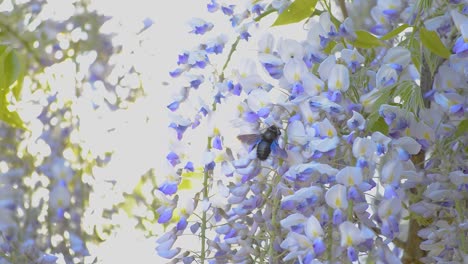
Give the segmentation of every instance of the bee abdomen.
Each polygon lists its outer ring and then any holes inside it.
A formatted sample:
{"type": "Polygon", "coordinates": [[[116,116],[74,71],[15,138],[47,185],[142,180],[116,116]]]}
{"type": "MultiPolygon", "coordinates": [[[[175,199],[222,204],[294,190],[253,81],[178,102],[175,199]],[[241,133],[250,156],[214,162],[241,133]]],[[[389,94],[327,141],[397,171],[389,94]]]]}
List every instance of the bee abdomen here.
{"type": "Polygon", "coordinates": [[[257,146],[257,158],[263,161],[267,159],[271,152],[271,143],[262,140],[262,141],[259,142],[257,146]]]}

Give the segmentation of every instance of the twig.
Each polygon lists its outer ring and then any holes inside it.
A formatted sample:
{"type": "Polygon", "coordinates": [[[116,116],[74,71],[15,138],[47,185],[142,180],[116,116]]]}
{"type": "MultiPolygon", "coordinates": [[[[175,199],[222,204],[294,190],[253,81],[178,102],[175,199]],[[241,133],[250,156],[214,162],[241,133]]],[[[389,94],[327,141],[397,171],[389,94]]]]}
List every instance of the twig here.
{"type": "Polygon", "coordinates": [[[349,16],[348,15],[347,9],[345,4],[345,0],[339,0],[338,2],[343,15],[343,19],[345,19],[349,16]]]}

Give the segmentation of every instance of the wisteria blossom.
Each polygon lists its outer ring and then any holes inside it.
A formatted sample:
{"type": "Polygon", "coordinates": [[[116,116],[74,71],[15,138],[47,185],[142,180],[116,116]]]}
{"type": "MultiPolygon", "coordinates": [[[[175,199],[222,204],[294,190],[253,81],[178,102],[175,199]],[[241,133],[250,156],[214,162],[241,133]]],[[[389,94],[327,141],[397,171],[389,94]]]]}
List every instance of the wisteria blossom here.
{"type": "MultiPolygon", "coordinates": [[[[239,138],[252,138],[249,142],[232,140],[220,133],[209,133],[201,164],[195,164],[187,157],[174,152],[168,153],[168,162],[182,179],[187,176],[185,164],[191,163],[191,170],[198,170],[202,180],[189,206],[180,204],[177,188],[180,179],[163,182],[156,193],[160,202],[156,210],[159,222],[168,225],[168,232],[158,238],[157,253],[175,262],[242,263],[342,263],[371,261],[378,263],[462,263],[468,261],[467,222],[467,178],[466,149],[468,140],[466,115],[468,92],[467,58],[468,3],[464,1],[336,1],[337,6],[325,1],[295,1],[247,1],[246,6],[233,1],[212,1],[207,6],[208,12],[218,12],[227,17],[233,29],[230,36],[225,31],[208,44],[181,53],[177,61],[179,68],[170,73],[174,78],[183,75],[199,82],[187,86],[185,97],[168,105],[170,111],[177,112],[179,104],[190,103],[187,95],[204,88],[211,96],[204,98],[205,114],[175,115],[170,124],[181,142],[185,133],[196,133],[199,124],[213,120],[224,106],[233,111],[239,138]],[[278,15],[273,26],[287,25],[302,33],[302,38],[296,39],[283,36],[263,23],[270,14],[278,15]],[[257,56],[242,58],[238,67],[230,64],[238,49],[255,39],[257,56]],[[179,236],[195,234],[200,242],[199,248],[184,248],[176,242],[179,236]],[[224,66],[210,64],[213,55],[226,54],[224,66]],[[281,132],[270,139],[266,131],[274,125],[281,132]],[[301,18],[297,6],[315,11],[301,18]],[[257,147],[267,152],[266,158],[258,158],[257,147]],[[192,72],[200,69],[206,71],[195,79],[192,72]],[[211,85],[202,85],[208,79],[211,85]]],[[[210,23],[197,20],[191,33],[199,34],[212,29],[210,23]]]]}

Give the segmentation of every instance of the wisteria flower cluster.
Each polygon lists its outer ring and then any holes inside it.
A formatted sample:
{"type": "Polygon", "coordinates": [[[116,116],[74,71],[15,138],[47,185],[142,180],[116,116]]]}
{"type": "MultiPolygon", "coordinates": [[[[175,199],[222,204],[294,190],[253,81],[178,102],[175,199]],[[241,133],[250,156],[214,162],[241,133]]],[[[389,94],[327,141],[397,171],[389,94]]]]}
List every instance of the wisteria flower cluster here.
{"type": "MultiPolygon", "coordinates": [[[[112,59],[121,47],[112,44],[112,37],[100,32],[101,25],[109,19],[95,12],[90,12],[87,1],[76,1],[64,3],[59,13],[55,12],[51,3],[47,1],[9,1],[11,10],[1,10],[0,16],[2,76],[0,126],[0,264],[13,263],[84,263],[84,259],[89,253],[87,242],[99,239],[96,230],[86,230],[83,224],[83,218],[88,206],[93,182],[93,168],[106,165],[112,153],[105,151],[94,152],[90,150],[88,143],[83,141],[80,135],[81,114],[86,111],[94,111],[95,115],[119,109],[124,103],[132,101],[137,95],[136,91],[123,95],[116,91],[117,86],[113,79],[122,80],[129,72],[118,72],[112,68],[118,66],[112,59]],[[17,84],[11,93],[4,86],[4,80],[11,76],[18,78],[9,88],[17,84]],[[15,106],[14,110],[5,108],[6,101],[15,106]]],[[[121,90],[128,88],[123,82],[118,85],[121,90]]],[[[136,74],[133,68],[130,73],[136,74]]]]}
{"type": "MultiPolygon", "coordinates": [[[[346,263],[366,260],[370,263],[460,263],[468,261],[468,169],[466,152],[468,139],[466,114],[468,99],[468,1],[434,1],[392,0],[337,2],[343,16],[335,16],[336,7],[327,1],[249,1],[245,7],[229,1],[212,0],[207,6],[209,12],[220,12],[228,17],[236,35],[234,41],[223,35],[179,55],[177,68],[169,73],[174,77],[183,76],[189,80],[168,108],[174,113],[170,126],[176,132],[173,150],[167,156],[169,172],[154,192],[159,223],[167,226],[167,232],[157,239],[157,253],[175,263],[346,263]],[[267,32],[258,42],[257,57],[247,59],[242,68],[234,68],[229,76],[224,70],[243,41],[250,41],[252,31],[262,26],[262,19],[272,13],[279,14],[274,26],[308,19],[304,24],[304,40],[283,38],[267,32]],[[237,114],[236,124],[242,140],[247,134],[258,133],[257,140],[243,142],[243,147],[236,150],[213,123],[225,105],[237,114]],[[199,161],[187,153],[185,135],[194,134],[205,121],[211,129],[207,139],[207,147],[199,161]],[[187,204],[179,197],[187,181],[198,181],[193,175],[201,175],[200,188],[187,204]],[[199,248],[183,248],[178,239],[192,233],[200,244],[199,248]],[[211,63],[211,58],[227,52],[226,63],[221,70],[211,63]],[[200,90],[210,88],[210,99],[191,100],[200,90]],[[272,139],[264,134],[273,126],[281,131],[272,139]],[[196,112],[188,113],[184,105],[196,106],[196,112]],[[305,8],[311,12],[301,18],[305,8]],[[267,159],[259,156],[267,151],[267,159]],[[231,51],[225,46],[231,42],[231,51]]],[[[217,28],[212,23],[197,19],[193,21],[193,34],[204,34],[217,28]]]]}

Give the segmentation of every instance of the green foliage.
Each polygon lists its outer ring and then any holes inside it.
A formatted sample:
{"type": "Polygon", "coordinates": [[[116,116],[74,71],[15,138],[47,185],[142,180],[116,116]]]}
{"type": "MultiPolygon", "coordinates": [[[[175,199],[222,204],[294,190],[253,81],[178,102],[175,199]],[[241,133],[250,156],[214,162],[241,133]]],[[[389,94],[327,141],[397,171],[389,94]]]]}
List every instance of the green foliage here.
{"type": "Polygon", "coordinates": [[[378,112],[373,112],[369,118],[370,121],[368,122],[370,123],[369,130],[372,132],[380,132],[385,135],[389,134],[388,133],[388,126],[385,122],[383,118],[378,115],[378,112]],[[372,122],[372,123],[370,122],[371,120],[372,122]]]}
{"type": "Polygon", "coordinates": [[[18,113],[9,111],[8,107],[10,104],[8,97],[9,93],[12,92],[16,99],[19,99],[21,91],[22,83],[24,76],[24,67],[23,67],[19,56],[10,47],[1,45],[0,48],[0,120],[1,120],[13,127],[18,128],[26,129],[26,128],[18,113]]]}
{"type": "Polygon", "coordinates": [[[418,4],[418,9],[421,11],[425,11],[431,8],[434,1],[432,0],[419,0],[417,6],[418,4]]]}
{"type": "Polygon", "coordinates": [[[459,124],[455,133],[455,137],[457,137],[457,138],[467,134],[468,132],[468,119],[463,119],[459,124]]]}
{"type": "Polygon", "coordinates": [[[181,181],[181,182],[178,187],[178,190],[188,190],[192,189],[192,183],[189,179],[183,178],[181,181]]]}
{"type": "Polygon", "coordinates": [[[443,58],[447,59],[450,57],[451,53],[444,45],[435,31],[430,31],[424,28],[420,28],[420,32],[422,44],[429,50],[433,53],[443,58]]]}
{"type": "Polygon", "coordinates": [[[133,195],[124,194],[124,200],[119,206],[128,216],[132,216],[133,209],[138,206],[138,202],[135,194],[133,195]]]}
{"type": "Polygon", "coordinates": [[[179,190],[188,190],[192,189],[192,181],[197,179],[200,180],[203,178],[203,172],[201,171],[195,171],[193,172],[185,172],[181,174],[182,179],[181,182],[178,187],[179,190]]]}
{"type": "Polygon", "coordinates": [[[357,30],[356,33],[357,37],[356,40],[353,45],[356,47],[361,48],[373,48],[378,47],[383,45],[383,44],[380,39],[370,33],[366,31],[361,30],[357,30]]]}
{"type": "Polygon", "coordinates": [[[395,95],[401,98],[401,102],[402,106],[406,111],[414,113],[416,117],[420,109],[424,108],[424,104],[421,91],[421,87],[415,83],[411,81],[405,81],[400,83],[395,91],[395,95]]]}
{"type": "Polygon", "coordinates": [[[333,41],[330,41],[324,49],[324,52],[327,54],[331,54],[334,47],[336,46],[337,42],[332,40],[333,41]]]}
{"type": "Polygon", "coordinates": [[[295,0],[292,4],[281,13],[272,25],[273,26],[285,25],[295,23],[312,16],[314,12],[316,4],[317,4],[318,0],[295,0]]]}
{"type": "Polygon", "coordinates": [[[402,32],[406,29],[410,27],[408,24],[403,24],[386,34],[379,39],[384,40],[388,40],[393,38],[402,32]]]}
{"type": "Polygon", "coordinates": [[[404,109],[408,112],[413,112],[417,117],[419,110],[423,108],[424,104],[423,100],[420,86],[415,83],[411,81],[402,81],[394,85],[379,89],[379,92],[374,95],[376,99],[372,107],[371,113],[368,117],[368,129],[372,132],[379,131],[385,134],[388,132],[388,127],[382,118],[379,116],[378,111],[381,105],[386,104],[397,105],[404,109]],[[397,97],[401,98],[399,104],[396,104],[392,101],[397,97]]]}

